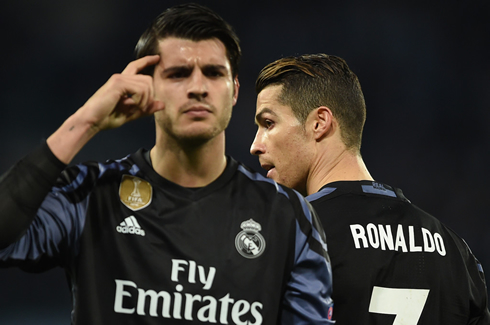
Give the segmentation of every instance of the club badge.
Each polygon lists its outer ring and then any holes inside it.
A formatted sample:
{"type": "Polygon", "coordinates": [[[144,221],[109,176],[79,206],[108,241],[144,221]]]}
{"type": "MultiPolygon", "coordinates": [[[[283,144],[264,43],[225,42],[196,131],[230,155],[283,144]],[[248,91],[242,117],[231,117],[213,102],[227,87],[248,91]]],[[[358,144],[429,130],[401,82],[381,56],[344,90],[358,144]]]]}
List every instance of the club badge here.
{"type": "Polygon", "coordinates": [[[243,256],[250,259],[259,257],[264,251],[266,246],[265,240],[263,236],[258,232],[262,230],[260,224],[256,222],[252,219],[242,222],[240,226],[243,230],[236,235],[235,241],[235,245],[238,252],[243,256]]]}
{"type": "Polygon", "coordinates": [[[128,175],[123,175],[120,186],[119,191],[120,198],[122,203],[131,210],[136,211],[142,209],[146,207],[151,203],[152,197],[152,187],[150,183],[140,178],[134,176],[128,175]]]}

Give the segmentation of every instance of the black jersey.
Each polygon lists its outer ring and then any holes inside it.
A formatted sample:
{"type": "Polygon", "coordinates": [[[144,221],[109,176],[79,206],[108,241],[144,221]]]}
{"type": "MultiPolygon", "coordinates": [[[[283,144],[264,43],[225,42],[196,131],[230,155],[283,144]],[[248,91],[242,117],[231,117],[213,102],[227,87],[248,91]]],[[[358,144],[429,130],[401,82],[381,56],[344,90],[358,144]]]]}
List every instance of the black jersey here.
{"type": "MultiPolygon", "coordinates": [[[[295,192],[253,172],[229,157],[226,169],[217,180],[205,187],[197,189],[184,188],[159,176],[144,158],[144,149],[125,158],[104,163],[90,162],[67,168],[44,200],[27,232],[21,239],[0,251],[0,266],[18,265],[29,271],[40,271],[57,266],[64,267],[70,280],[73,299],[73,324],[179,324],[202,323],[225,324],[331,324],[331,272],[322,229],[307,201],[295,192]]],[[[49,153],[47,147],[25,159],[33,165],[49,153]]],[[[14,168],[15,173],[30,173],[28,168],[14,168]]],[[[8,192],[18,197],[20,192],[13,189],[8,192]]]]}
{"type": "Polygon", "coordinates": [[[334,317],[337,325],[367,324],[386,325],[396,324],[415,325],[437,325],[490,324],[490,319],[487,307],[487,291],[482,267],[463,240],[435,218],[412,204],[404,196],[401,190],[379,183],[368,181],[342,181],[328,184],[318,192],[307,197],[317,212],[325,228],[333,273],[333,298],[335,302],[334,317]]]}

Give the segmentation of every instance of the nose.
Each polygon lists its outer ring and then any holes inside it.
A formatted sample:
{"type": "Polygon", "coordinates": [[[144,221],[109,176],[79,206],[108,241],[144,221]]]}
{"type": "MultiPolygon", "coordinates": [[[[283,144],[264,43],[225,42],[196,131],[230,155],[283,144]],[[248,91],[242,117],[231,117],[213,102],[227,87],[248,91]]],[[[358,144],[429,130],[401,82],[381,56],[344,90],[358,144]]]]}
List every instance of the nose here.
{"type": "Polygon", "coordinates": [[[207,81],[205,77],[200,69],[194,69],[189,79],[188,98],[190,99],[194,99],[201,100],[207,97],[208,95],[207,81]]]}
{"type": "Polygon", "coordinates": [[[260,137],[259,131],[257,131],[256,135],[252,144],[250,148],[250,153],[253,155],[259,156],[261,154],[265,153],[265,146],[261,140],[260,139],[261,135],[260,137]]]}

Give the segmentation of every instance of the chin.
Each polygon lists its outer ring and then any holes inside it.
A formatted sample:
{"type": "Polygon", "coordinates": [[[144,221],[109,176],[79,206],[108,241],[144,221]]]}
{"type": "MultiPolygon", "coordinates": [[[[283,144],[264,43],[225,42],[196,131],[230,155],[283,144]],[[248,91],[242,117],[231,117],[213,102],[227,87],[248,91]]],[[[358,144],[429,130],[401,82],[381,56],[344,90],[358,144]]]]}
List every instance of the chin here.
{"type": "Polygon", "coordinates": [[[291,184],[286,180],[282,179],[278,176],[273,176],[272,179],[276,181],[278,183],[285,186],[290,187],[291,187],[291,184]]]}
{"type": "Polygon", "coordinates": [[[199,146],[204,144],[216,138],[219,133],[213,132],[204,132],[200,133],[196,133],[183,135],[179,137],[178,137],[181,142],[189,146],[199,146]]]}
{"type": "Polygon", "coordinates": [[[185,137],[182,137],[179,139],[181,143],[182,143],[187,146],[193,147],[197,147],[202,145],[210,141],[213,137],[199,136],[189,136],[185,137]]]}

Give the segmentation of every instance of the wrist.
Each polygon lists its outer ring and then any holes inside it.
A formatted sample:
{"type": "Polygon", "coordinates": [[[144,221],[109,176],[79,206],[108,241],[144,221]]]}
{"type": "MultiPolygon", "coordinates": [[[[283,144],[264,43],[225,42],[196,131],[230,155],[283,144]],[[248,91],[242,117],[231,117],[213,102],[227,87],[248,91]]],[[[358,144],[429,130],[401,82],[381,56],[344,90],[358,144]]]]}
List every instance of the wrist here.
{"type": "Polygon", "coordinates": [[[68,164],[93,136],[99,132],[99,129],[97,125],[83,117],[79,110],[68,118],[47,140],[47,143],[50,149],[57,158],[64,163],[68,164]]]}

